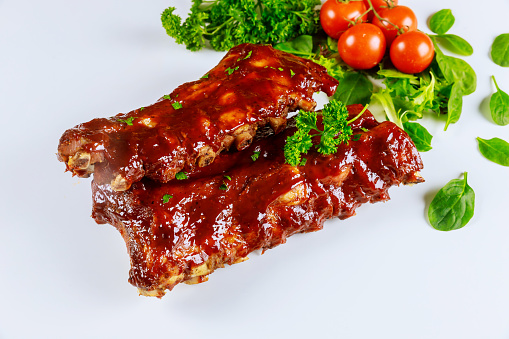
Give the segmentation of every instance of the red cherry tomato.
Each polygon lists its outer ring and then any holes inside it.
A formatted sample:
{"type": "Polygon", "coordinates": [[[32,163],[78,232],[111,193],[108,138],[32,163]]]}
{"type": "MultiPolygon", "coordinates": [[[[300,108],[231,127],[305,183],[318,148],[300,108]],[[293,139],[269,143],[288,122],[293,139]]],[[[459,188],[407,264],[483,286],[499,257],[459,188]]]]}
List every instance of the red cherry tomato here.
{"type": "Polygon", "coordinates": [[[406,73],[419,73],[426,69],[432,61],[435,53],[432,41],[425,33],[418,31],[412,31],[400,35],[395,39],[390,48],[390,58],[394,66],[400,71],[406,73]]]}
{"type": "MultiPolygon", "coordinates": [[[[398,5],[398,0],[370,0],[373,7],[377,12],[384,8],[388,8],[393,7],[398,5]]],[[[368,20],[370,21],[373,19],[374,15],[372,11],[368,13],[368,20]]],[[[365,4],[366,8],[370,9],[369,8],[369,2],[366,0],[362,0],[365,4]]]]}
{"type": "Polygon", "coordinates": [[[394,6],[396,7],[382,9],[378,12],[379,16],[388,21],[381,21],[378,17],[374,17],[372,23],[380,28],[384,34],[386,38],[387,45],[391,45],[394,40],[399,33],[398,29],[394,25],[402,29],[406,32],[413,31],[417,30],[417,18],[415,14],[409,7],[405,6],[394,6]]]}
{"type": "Polygon", "coordinates": [[[377,65],[382,59],[385,53],[386,47],[385,37],[379,27],[369,23],[361,23],[350,28],[343,34],[341,36],[338,42],[338,49],[340,56],[344,62],[353,68],[358,69],[369,69],[377,65]]]}
{"type": "Polygon", "coordinates": [[[365,14],[367,10],[365,4],[361,1],[351,1],[346,3],[335,0],[327,0],[322,6],[320,12],[320,19],[322,27],[329,37],[336,39],[351,26],[351,22],[358,20],[361,21],[367,21],[367,14],[365,14]]]}

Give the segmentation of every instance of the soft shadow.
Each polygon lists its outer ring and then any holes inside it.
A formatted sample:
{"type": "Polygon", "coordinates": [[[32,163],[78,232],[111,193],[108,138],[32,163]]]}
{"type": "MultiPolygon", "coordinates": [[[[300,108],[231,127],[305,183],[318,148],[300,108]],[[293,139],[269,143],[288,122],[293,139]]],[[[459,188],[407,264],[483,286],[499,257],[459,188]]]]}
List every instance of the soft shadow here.
{"type": "Polygon", "coordinates": [[[490,103],[491,95],[483,99],[479,105],[479,109],[482,114],[488,121],[493,122],[493,120],[491,116],[490,105],[490,103]]]}
{"type": "Polygon", "coordinates": [[[425,215],[423,215],[429,227],[433,228],[429,221],[428,216],[428,212],[431,202],[440,189],[441,188],[439,188],[428,191],[423,198],[425,206],[423,213],[425,215]]]}

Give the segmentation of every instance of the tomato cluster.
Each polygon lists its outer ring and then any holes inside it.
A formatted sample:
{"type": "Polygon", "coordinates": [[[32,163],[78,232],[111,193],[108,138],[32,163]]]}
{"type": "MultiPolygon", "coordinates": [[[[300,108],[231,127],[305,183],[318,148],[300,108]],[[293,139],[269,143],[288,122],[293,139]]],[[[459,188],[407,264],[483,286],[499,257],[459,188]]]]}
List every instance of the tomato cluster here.
{"type": "Polygon", "coordinates": [[[424,33],[417,30],[417,19],[414,12],[407,6],[398,5],[398,0],[327,0],[322,6],[320,13],[320,18],[323,29],[331,38],[338,39],[338,52],[345,63],[356,69],[369,69],[377,65],[382,60],[388,48],[390,58],[393,64],[399,71],[407,73],[419,73],[428,67],[434,58],[434,47],[430,38],[424,33]]]}

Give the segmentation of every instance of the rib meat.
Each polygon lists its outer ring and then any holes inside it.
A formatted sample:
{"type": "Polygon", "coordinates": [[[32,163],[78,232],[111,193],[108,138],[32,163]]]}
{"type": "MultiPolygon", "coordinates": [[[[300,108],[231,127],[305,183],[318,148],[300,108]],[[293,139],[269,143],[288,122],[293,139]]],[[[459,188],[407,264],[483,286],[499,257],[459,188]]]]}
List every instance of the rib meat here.
{"type": "MultiPolygon", "coordinates": [[[[207,280],[209,274],[217,268],[247,260],[248,253],[260,249],[265,250],[285,242],[287,237],[299,232],[309,232],[321,229],[325,220],[334,217],[342,219],[352,216],[360,204],[389,200],[388,189],[393,185],[417,183],[423,181],[418,172],[422,167],[420,156],[408,135],[391,122],[378,123],[368,111],[352,124],[354,134],[360,134],[360,139],[340,146],[336,154],[327,156],[311,151],[306,155],[306,165],[294,167],[284,163],[283,147],[286,137],[296,130],[289,125],[281,134],[270,136],[271,132],[259,133],[249,151],[222,153],[213,164],[191,173],[188,179],[161,183],[146,178],[133,184],[130,190],[116,193],[108,184],[93,183],[93,216],[98,223],[110,223],[120,231],[126,243],[131,262],[129,281],[139,289],[140,294],[160,297],[180,282],[199,283],[207,280]]],[[[351,118],[359,113],[363,106],[349,106],[351,118]]]]}
{"type": "Polygon", "coordinates": [[[62,135],[58,148],[58,159],[65,162],[68,170],[81,177],[87,177],[94,172],[96,182],[110,184],[115,191],[123,191],[145,176],[157,181],[166,182],[174,178],[176,173],[182,170],[191,171],[195,168],[209,165],[221,151],[233,145],[238,151],[248,147],[258,128],[268,124],[277,132],[284,128],[288,112],[300,108],[311,111],[316,104],[312,97],[315,92],[321,91],[331,96],[336,89],[337,81],[328,75],[325,68],[313,62],[273,48],[267,45],[242,44],[230,50],[218,65],[199,80],[182,85],[152,105],[109,118],[94,119],[68,130],[62,135]]]}

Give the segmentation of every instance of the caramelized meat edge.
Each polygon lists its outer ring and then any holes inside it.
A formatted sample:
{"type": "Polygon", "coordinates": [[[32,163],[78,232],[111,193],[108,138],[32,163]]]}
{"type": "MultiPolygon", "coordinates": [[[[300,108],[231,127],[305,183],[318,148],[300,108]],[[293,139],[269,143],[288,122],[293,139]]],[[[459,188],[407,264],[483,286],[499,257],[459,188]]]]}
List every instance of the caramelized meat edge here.
{"type": "Polygon", "coordinates": [[[242,44],[230,50],[216,67],[199,80],[183,84],[153,105],[109,118],[99,118],[67,130],[61,137],[58,148],[58,157],[75,176],[87,177],[94,173],[96,182],[110,184],[113,190],[125,191],[135,182],[146,176],[156,181],[169,182],[180,170],[193,171],[196,167],[209,166],[220,153],[233,147],[239,151],[249,147],[258,128],[269,124],[276,133],[284,129],[288,112],[298,109],[313,110],[316,104],[312,96],[319,90],[331,96],[336,88],[338,81],[328,75],[325,68],[313,62],[273,48],[267,45],[242,44]]]}
{"type": "MultiPolygon", "coordinates": [[[[107,184],[93,183],[93,216],[98,223],[110,223],[120,231],[126,243],[131,262],[129,281],[144,295],[161,297],[180,282],[191,284],[206,281],[210,273],[220,267],[244,261],[252,251],[269,249],[285,242],[294,233],[315,231],[322,228],[325,220],[336,217],[342,219],[353,216],[357,207],[368,202],[372,203],[389,200],[388,189],[393,185],[418,183],[424,181],[418,172],[423,168],[420,156],[408,135],[391,122],[378,123],[367,110],[353,125],[354,134],[360,134],[359,140],[340,145],[337,154],[327,156],[311,151],[305,156],[308,162],[303,166],[293,167],[285,163],[283,148],[286,137],[296,130],[291,124],[278,136],[267,130],[258,133],[249,152],[226,152],[220,155],[212,165],[200,169],[190,175],[189,179],[160,183],[145,178],[123,192],[116,192],[107,184]]],[[[349,106],[351,118],[359,113],[363,106],[349,106]]]]}

